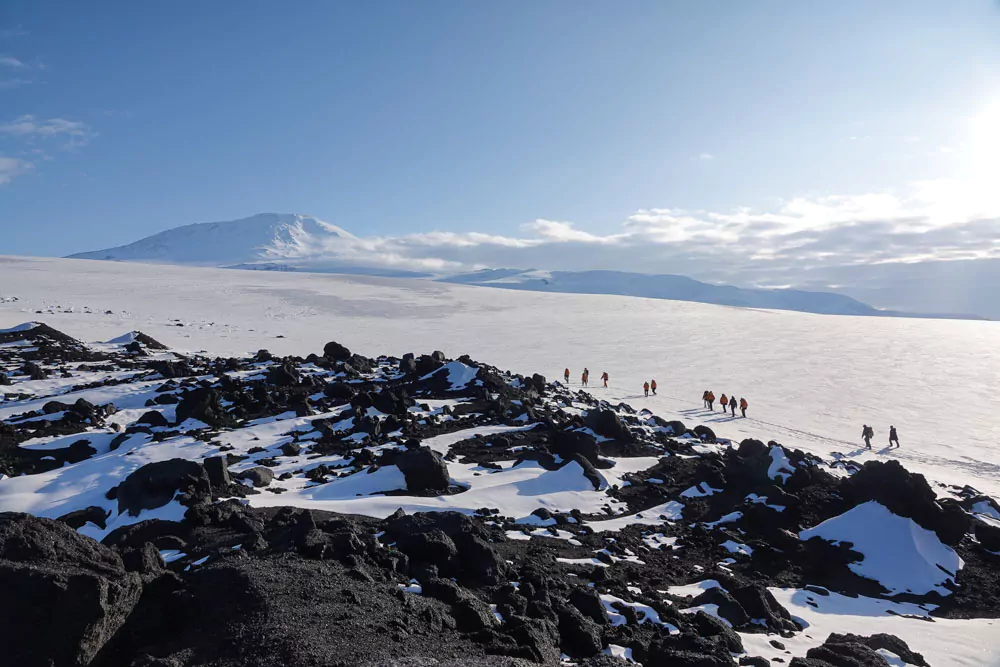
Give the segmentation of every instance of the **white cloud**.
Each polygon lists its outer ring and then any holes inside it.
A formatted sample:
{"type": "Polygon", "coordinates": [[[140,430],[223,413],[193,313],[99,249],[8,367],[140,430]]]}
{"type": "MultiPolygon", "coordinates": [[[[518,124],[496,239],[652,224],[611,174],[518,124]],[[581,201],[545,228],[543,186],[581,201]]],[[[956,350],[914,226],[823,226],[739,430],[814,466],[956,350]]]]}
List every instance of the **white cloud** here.
{"type": "Polygon", "coordinates": [[[0,185],[7,184],[17,176],[28,170],[33,166],[30,162],[17,158],[0,156],[0,185]]]}
{"type": "Polygon", "coordinates": [[[4,123],[0,123],[0,133],[16,137],[25,138],[39,137],[44,138],[63,135],[78,138],[86,137],[91,133],[88,126],[81,122],[58,118],[40,119],[31,114],[20,116],[11,121],[4,123]]]}
{"type": "Polygon", "coordinates": [[[713,154],[705,152],[706,153],[701,153],[699,156],[699,160],[706,161],[714,160],[716,158],[713,154]]]}
{"type": "Polygon", "coordinates": [[[682,274],[705,280],[748,285],[801,284],[807,275],[813,288],[827,275],[840,285],[849,281],[842,274],[863,267],[942,260],[1000,258],[1000,196],[950,181],[929,181],[914,184],[903,193],[877,193],[790,198],[767,212],[743,208],[727,211],[684,210],[668,208],[639,209],[609,234],[599,234],[578,229],[572,223],[539,219],[523,225],[516,235],[444,232],[331,241],[326,247],[309,249],[300,258],[440,273],[452,273],[488,268],[564,270],[611,270],[682,274]]]}
{"type": "Polygon", "coordinates": [[[0,56],[0,66],[18,69],[27,67],[24,62],[16,58],[9,56],[0,56]]]}

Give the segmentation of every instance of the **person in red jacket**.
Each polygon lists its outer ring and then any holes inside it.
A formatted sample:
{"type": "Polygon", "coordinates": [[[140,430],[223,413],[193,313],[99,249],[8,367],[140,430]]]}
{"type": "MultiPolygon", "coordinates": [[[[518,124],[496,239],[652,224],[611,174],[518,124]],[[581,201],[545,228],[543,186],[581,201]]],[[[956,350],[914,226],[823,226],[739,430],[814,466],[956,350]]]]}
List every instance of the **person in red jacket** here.
{"type": "Polygon", "coordinates": [[[652,392],[653,395],[657,395],[656,394],[657,385],[655,379],[650,380],[650,388],[652,392]]]}
{"type": "Polygon", "coordinates": [[[564,371],[564,379],[566,384],[569,384],[570,375],[570,371],[567,367],[564,371]]]}

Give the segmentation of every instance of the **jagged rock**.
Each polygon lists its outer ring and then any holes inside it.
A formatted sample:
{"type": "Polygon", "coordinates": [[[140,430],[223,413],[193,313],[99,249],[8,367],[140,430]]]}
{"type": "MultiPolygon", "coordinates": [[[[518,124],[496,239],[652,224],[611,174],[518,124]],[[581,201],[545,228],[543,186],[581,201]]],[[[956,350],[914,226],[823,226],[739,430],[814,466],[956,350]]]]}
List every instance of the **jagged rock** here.
{"type": "Polygon", "coordinates": [[[84,509],[71,512],[58,517],[58,520],[65,523],[74,529],[79,529],[88,523],[92,523],[102,529],[106,529],[106,520],[110,513],[102,508],[95,506],[91,506],[84,509]]]}
{"type": "Polygon", "coordinates": [[[203,464],[213,489],[222,489],[229,486],[231,480],[228,468],[228,462],[226,458],[222,456],[215,456],[204,459],[203,464]]]}
{"type": "Polygon", "coordinates": [[[324,357],[329,360],[334,361],[343,361],[351,358],[351,353],[348,348],[336,342],[330,341],[324,347],[324,357]]]}
{"type": "Polygon", "coordinates": [[[256,466],[243,471],[234,476],[238,480],[251,482],[254,488],[260,488],[267,487],[274,479],[274,472],[270,469],[264,466],[256,466]]]}
{"type": "Polygon", "coordinates": [[[287,361],[283,364],[270,367],[266,375],[266,382],[273,385],[281,387],[292,387],[298,385],[301,379],[298,369],[291,363],[287,361]]]}
{"type": "Polygon", "coordinates": [[[712,429],[704,425],[698,425],[694,427],[693,431],[696,436],[704,442],[713,443],[717,443],[717,437],[712,429]]]}
{"type": "Polygon", "coordinates": [[[447,490],[450,484],[450,478],[447,465],[438,453],[427,447],[420,447],[415,449],[409,449],[396,457],[396,465],[403,473],[406,480],[407,490],[412,492],[437,491],[447,490]]]}
{"type": "Polygon", "coordinates": [[[831,633],[825,643],[830,644],[846,644],[853,643],[862,644],[874,650],[884,649],[894,653],[907,663],[919,667],[929,667],[927,662],[921,654],[913,652],[905,641],[893,635],[882,633],[878,633],[867,637],[851,634],[843,634],[831,633]]]}
{"type": "Polygon", "coordinates": [[[634,439],[633,435],[617,414],[613,411],[609,409],[589,410],[585,417],[585,423],[597,434],[608,438],[625,441],[630,441],[634,439]]]}
{"type": "Polygon", "coordinates": [[[763,620],[768,628],[777,632],[786,631],[798,631],[799,627],[792,619],[791,615],[774,597],[766,587],[758,583],[754,583],[743,586],[731,588],[729,592],[731,596],[742,608],[749,618],[763,620]]]}
{"type": "Polygon", "coordinates": [[[153,410],[151,410],[140,416],[136,423],[146,425],[154,428],[161,427],[166,427],[170,425],[167,420],[161,412],[153,410]]]}
{"type": "Polygon", "coordinates": [[[582,614],[575,606],[563,605],[558,608],[558,625],[561,641],[560,645],[563,652],[574,658],[586,658],[600,653],[602,648],[602,637],[601,626],[582,614]]]}
{"type": "Polygon", "coordinates": [[[831,634],[822,645],[808,650],[805,658],[793,658],[790,663],[790,667],[889,667],[888,661],[876,651],[863,643],[847,639],[851,635],[839,635],[831,634]]]}
{"type": "Polygon", "coordinates": [[[184,494],[181,503],[191,505],[211,501],[211,486],[208,475],[202,465],[193,461],[175,458],[165,461],[150,463],[133,472],[118,486],[117,497],[119,512],[137,516],[144,510],[156,509],[170,502],[178,492],[184,494]]]}
{"type": "Polygon", "coordinates": [[[328,398],[339,401],[351,401],[354,397],[356,393],[354,389],[349,384],[337,382],[331,382],[324,387],[324,395],[328,398]]]}
{"type": "Polygon", "coordinates": [[[201,387],[184,393],[176,407],[176,423],[181,423],[188,419],[195,419],[203,422],[214,428],[233,425],[235,421],[221,404],[221,398],[215,389],[201,387]]]}
{"type": "Polygon", "coordinates": [[[77,533],[65,523],[14,513],[1,513],[0,519],[0,626],[4,628],[3,661],[11,665],[49,665],[86,666],[122,626],[139,599],[142,587],[139,577],[126,571],[120,558],[113,550],[77,533]]]}
{"type": "Polygon", "coordinates": [[[735,627],[745,626],[751,619],[747,612],[733,596],[720,588],[710,588],[693,599],[690,605],[692,607],[710,604],[717,606],[719,615],[727,620],[735,627]]]}
{"type": "Polygon", "coordinates": [[[585,459],[593,466],[599,465],[599,449],[596,440],[588,434],[574,431],[558,431],[553,434],[551,447],[554,454],[566,459],[579,455],[585,459]]]}
{"type": "Polygon", "coordinates": [[[601,625],[607,625],[608,619],[603,603],[595,590],[591,588],[574,588],[569,597],[570,603],[586,616],[595,622],[601,625]]]}
{"type": "Polygon", "coordinates": [[[298,443],[292,442],[288,442],[290,443],[285,443],[280,447],[281,451],[284,456],[292,457],[297,456],[301,453],[302,447],[298,443]]]}
{"type": "Polygon", "coordinates": [[[701,636],[714,638],[723,644],[730,653],[744,653],[744,647],[740,636],[728,625],[720,619],[699,610],[693,616],[691,620],[701,636]]]}
{"type": "Polygon", "coordinates": [[[913,519],[916,523],[937,533],[942,542],[951,546],[958,544],[971,526],[971,519],[957,504],[943,507],[938,504],[935,492],[931,489],[923,475],[909,472],[896,461],[869,461],[857,473],[841,481],[838,491],[852,506],[875,500],[897,515],[913,519]]]}

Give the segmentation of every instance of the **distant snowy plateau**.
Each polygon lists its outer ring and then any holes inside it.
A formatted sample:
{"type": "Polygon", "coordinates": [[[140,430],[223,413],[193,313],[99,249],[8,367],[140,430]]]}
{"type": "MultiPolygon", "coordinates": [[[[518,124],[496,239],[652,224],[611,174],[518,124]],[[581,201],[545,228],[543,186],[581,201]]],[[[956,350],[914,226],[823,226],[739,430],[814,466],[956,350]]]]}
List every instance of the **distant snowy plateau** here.
{"type": "MultiPolygon", "coordinates": [[[[506,289],[563,293],[603,294],[677,300],[741,307],[776,309],[829,314],[910,317],[929,317],[933,315],[879,309],[850,297],[828,291],[807,291],[796,289],[752,289],[705,283],[684,276],[664,274],[645,274],[606,270],[562,271],[491,268],[462,273],[428,273],[407,269],[406,257],[394,257],[391,262],[372,252],[370,244],[339,227],[306,215],[290,214],[260,214],[244,219],[222,222],[192,224],[168,230],[120,247],[74,254],[70,258],[220,267],[249,270],[318,272],[422,279],[506,289]]],[[[936,315],[936,317],[978,319],[975,315],[936,315]]]]}
{"type": "MultiPolygon", "coordinates": [[[[245,263],[257,242],[222,252],[197,228],[183,262],[162,238],[105,262],[0,256],[0,664],[156,667],[571,665],[866,667],[1000,665],[1000,421],[994,392],[1000,371],[995,322],[822,315],[638,297],[506,290],[410,278],[175,266],[245,263]],[[748,399],[747,417],[705,408],[700,397],[707,390],[748,399]],[[862,423],[876,428],[873,450],[860,441],[862,423]],[[901,448],[888,448],[889,425],[899,430],[901,448]],[[658,391],[646,397],[641,386],[653,378],[658,391]]],[[[350,235],[333,227],[304,228],[309,234],[350,235]]]]}

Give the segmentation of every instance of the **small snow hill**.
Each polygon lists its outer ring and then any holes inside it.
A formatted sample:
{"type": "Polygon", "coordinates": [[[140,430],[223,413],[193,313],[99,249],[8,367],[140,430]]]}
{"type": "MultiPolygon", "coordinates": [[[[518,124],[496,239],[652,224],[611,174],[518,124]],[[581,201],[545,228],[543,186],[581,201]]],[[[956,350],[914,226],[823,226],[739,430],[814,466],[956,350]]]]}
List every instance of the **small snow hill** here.
{"type": "Polygon", "coordinates": [[[356,238],[343,229],[310,216],[295,214],[264,213],[233,221],[192,224],[171,229],[119,247],[75,254],[71,258],[203,265],[216,266],[309,256],[318,254],[342,241],[356,238]]]}
{"type": "Polygon", "coordinates": [[[685,276],[665,274],[648,274],[603,270],[573,272],[528,270],[487,269],[450,277],[443,280],[451,283],[533,291],[586,294],[603,294],[697,302],[728,306],[786,310],[827,314],[879,316],[904,314],[880,310],[842,294],[791,289],[752,289],[704,283],[685,276]]]}

